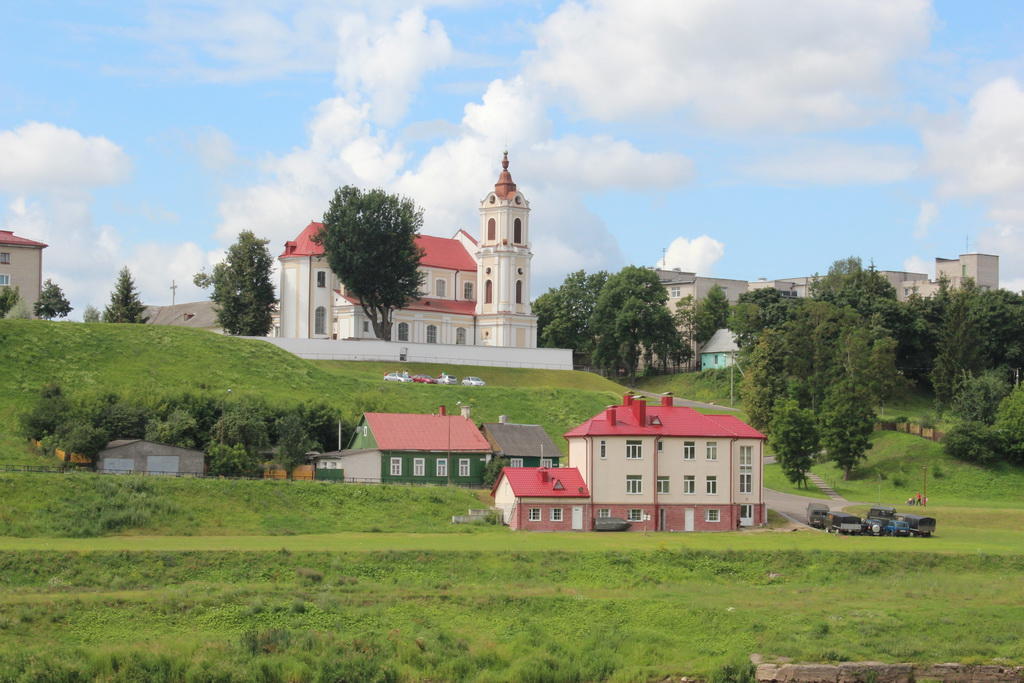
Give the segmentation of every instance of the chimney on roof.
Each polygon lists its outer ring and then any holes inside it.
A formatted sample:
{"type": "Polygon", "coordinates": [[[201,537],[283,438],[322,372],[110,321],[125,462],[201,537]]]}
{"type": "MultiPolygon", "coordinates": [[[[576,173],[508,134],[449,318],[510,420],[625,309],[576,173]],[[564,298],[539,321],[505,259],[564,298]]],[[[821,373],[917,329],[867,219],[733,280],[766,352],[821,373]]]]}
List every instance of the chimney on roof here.
{"type": "Polygon", "coordinates": [[[632,402],[631,406],[633,414],[639,426],[646,426],[646,414],[647,404],[645,400],[636,397],[632,402]]]}
{"type": "Polygon", "coordinates": [[[623,395],[623,401],[622,406],[630,406],[634,399],[633,393],[628,392],[623,395]]]}
{"type": "Polygon", "coordinates": [[[442,416],[446,416],[447,415],[446,406],[442,405],[440,405],[438,411],[438,415],[442,416]]]}
{"type": "Polygon", "coordinates": [[[460,407],[461,416],[466,419],[470,419],[471,415],[471,406],[467,404],[462,404],[460,407]]]}
{"type": "Polygon", "coordinates": [[[669,407],[673,406],[673,396],[672,392],[666,392],[661,396],[661,400],[660,405],[662,406],[669,407]]]}
{"type": "Polygon", "coordinates": [[[499,424],[507,424],[508,420],[508,416],[506,415],[499,415],[498,420],[499,424]]]}
{"type": "Polygon", "coordinates": [[[540,468],[538,472],[541,483],[545,483],[549,481],[550,476],[549,472],[547,468],[540,468]]]}
{"type": "Polygon", "coordinates": [[[616,424],[616,419],[615,414],[616,406],[611,405],[606,407],[606,411],[605,412],[606,416],[606,420],[610,426],[616,424]]]}

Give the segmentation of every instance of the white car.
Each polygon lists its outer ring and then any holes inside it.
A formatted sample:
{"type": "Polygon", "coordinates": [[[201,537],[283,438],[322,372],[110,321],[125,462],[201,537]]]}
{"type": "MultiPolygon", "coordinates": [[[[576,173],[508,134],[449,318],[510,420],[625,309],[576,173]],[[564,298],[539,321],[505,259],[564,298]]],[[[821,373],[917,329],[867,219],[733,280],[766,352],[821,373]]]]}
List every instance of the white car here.
{"type": "Polygon", "coordinates": [[[485,381],[477,377],[469,376],[463,379],[462,382],[463,385],[472,386],[485,386],[485,381]]]}
{"type": "Polygon", "coordinates": [[[458,378],[452,375],[443,373],[436,378],[436,384],[450,385],[454,385],[458,384],[458,378]]]}
{"type": "Polygon", "coordinates": [[[392,382],[409,383],[413,381],[407,372],[391,372],[384,376],[384,381],[392,382]]]}

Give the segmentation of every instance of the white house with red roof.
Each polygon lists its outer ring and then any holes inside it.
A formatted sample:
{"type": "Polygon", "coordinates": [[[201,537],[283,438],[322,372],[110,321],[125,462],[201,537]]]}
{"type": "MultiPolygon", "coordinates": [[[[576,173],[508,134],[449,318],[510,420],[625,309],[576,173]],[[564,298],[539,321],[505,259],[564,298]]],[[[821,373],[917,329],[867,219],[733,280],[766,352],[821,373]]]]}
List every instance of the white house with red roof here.
{"type": "Polygon", "coordinates": [[[0,288],[18,288],[20,297],[27,303],[30,309],[40,296],[42,281],[42,250],[49,245],[17,235],[11,230],[0,230],[0,288]]]}
{"type": "MultiPolygon", "coordinates": [[[[536,348],[536,317],[532,313],[529,300],[530,278],[529,203],[511,179],[506,152],[497,184],[479,203],[480,227],[479,239],[460,229],[451,239],[420,234],[415,243],[424,251],[419,268],[424,277],[421,297],[394,314],[393,342],[536,348]]],[[[280,306],[278,336],[290,338],[332,339],[375,339],[370,321],[356,299],[350,297],[327,263],[322,247],[312,240],[323,224],[311,221],[295,239],[287,242],[281,255],[280,306]]]]}
{"type": "Polygon", "coordinates": [[[496,506],[501,512],[503,522],[513,529],[541,531],[581,531],[592,527],[590,492],[579,471],[574,468],[525,468],[505,467],[491,490],[496,506]]]}

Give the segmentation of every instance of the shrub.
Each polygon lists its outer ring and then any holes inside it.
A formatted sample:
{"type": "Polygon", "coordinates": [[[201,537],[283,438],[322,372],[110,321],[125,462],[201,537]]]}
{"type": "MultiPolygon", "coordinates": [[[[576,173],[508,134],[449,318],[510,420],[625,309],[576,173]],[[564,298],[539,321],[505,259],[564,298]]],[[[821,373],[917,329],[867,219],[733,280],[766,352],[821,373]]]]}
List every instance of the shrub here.
{"type": "Polygon", "coordinates": [[[956,426],[947,433],[943,443],[946,453],[951,456],[964,461],[983,465],[995,463],[1000,460],[1006,447],[1005,441],[1001,433],[995,429],[979,422],[964,422],[956,426]]]}

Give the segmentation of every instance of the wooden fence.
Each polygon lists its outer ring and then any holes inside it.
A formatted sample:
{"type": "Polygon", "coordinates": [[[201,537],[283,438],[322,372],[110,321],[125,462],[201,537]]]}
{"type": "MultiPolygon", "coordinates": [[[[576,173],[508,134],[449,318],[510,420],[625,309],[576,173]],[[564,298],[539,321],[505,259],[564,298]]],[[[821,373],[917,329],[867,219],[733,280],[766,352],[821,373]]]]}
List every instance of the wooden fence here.
{"type": "Polygon", "coordinates": [[[915,435],[935,442],[939,442],[943,440],[945,433],[932,427],[925,427],[919,424],[910,422],[881,422],[875,424],[875,431],[893,431],[915,435]]]}

